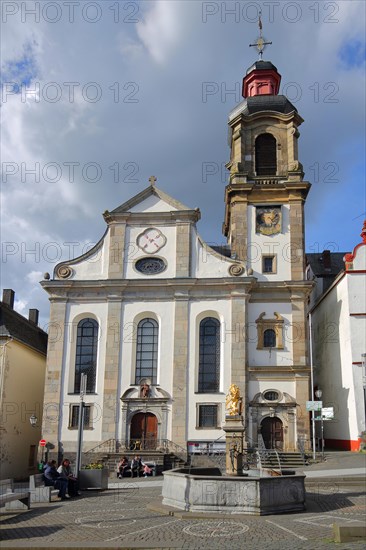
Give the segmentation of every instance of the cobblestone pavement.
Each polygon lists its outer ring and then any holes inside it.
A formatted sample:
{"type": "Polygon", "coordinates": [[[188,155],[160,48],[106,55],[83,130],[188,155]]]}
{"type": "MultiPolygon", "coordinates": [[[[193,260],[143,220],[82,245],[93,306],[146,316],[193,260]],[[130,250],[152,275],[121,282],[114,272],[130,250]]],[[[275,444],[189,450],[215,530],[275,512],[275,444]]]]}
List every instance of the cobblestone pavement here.
{"type": "Polygon", "coordinates": [[[85,492],[82,497],[68,501],[34,505],[29,511],[1,513],[1,549],[13,547],[83,547],[153,548],[226,549],[234,550],[244,548],[251,550],[261,549],[308,550],[320,548],[364,549],[363,542],[336,544],[332,542],[332,526],[334,522],[355,522],[363,525],[366,520],[366,505],[365,496],[359,487],[322,483],[310,488],[307,494],[307,511],[303,513],[257,517],[249,516],[237,518],[233,516],[214,519],[181,519],[149,510],[146,505],[160,499],[161,486],[147,486],[131,481],[121,482],[118,488],[99,493],[95,492],[85,492]]]}

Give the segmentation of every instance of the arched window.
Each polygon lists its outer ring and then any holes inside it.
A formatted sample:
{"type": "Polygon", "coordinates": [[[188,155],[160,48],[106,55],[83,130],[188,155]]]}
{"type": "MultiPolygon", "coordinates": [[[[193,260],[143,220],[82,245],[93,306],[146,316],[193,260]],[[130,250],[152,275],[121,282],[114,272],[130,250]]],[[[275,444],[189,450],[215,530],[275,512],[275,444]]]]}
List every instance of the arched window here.
{"type": "Polygon", "coordinates": [[[198,388],[198,392],[203,393],[214,393],[219,391],[220,379],[220,324],[218,320],[214,318],[204,318],[200,324],[199,347],[199,367],[198,388]]]}
{"type": "Polygon", "coordinates": [[[263,338],[263,347],[266,348],[275,348],[276,346],[276,334],[274,330],[272,329],[268,329],[264,331],[263,338]]]}
{"type": "Polygon", "coordinates": [[[158,333],[159,329],[158,324],[153,318],[145,318],[139,322],[137,329],[136,365],[135,384],[140,384],[141,379],[148,378],[151,380],[151,384],[157,384],[157,369],[158,347],[158,333]]]}
{"type": "Polygon", "coordinates": [[[265,133],[258,136],[255,142],[255,154],[256,176],[265,176],[276,175],[277,171],[276,140],[272,134],[265,133]]]}
{"type": "Polygon", "coordinates": [[[76,352],[75,367],[75,372],[74,393],[80,393],[80,386],[81,374],[87,374],[87,386],[86,391],[89,393],[94,393],[96,385],[96,370],[97,354],[98,332],[99,327],[96,320],[89,318],[85,318],[78,323],[77,330],[76,352]]]}

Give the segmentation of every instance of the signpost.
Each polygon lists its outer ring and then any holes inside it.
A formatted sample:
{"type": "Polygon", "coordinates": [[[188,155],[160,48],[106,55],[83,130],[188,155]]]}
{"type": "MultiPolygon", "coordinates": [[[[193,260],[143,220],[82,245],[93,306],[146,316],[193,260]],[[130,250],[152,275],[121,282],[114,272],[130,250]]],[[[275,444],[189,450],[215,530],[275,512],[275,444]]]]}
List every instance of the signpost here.
{"type": "Polygon", "coordinates": [[[325,407],[321,409],[321,413],[322,415],[323,421],[327,421],[335,419],[334,418],[334,408],[332,407],[325,407]]]}
{"type": "Polygon", "coordinates": [[[320,411],[322,407],[322,401],[306,401],[306,410],[309,411],[320,411]]]}
{"type": "Polygon", "coordinates": [[[87,375],[82,372],[80,383],[80,401],[79,410],[78,435],[77,450],[75,474],[78,478],[81,467],[82,451],[83,436],[84,416],[84,396],[86,392],[87,384],[87,375]]]}

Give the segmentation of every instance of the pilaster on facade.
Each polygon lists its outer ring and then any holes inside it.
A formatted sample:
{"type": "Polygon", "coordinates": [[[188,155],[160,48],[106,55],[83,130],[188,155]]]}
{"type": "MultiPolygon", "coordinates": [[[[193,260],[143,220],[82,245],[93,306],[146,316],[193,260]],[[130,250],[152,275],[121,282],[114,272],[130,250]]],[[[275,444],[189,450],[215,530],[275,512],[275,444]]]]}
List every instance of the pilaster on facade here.
{"type": "Polygon", "coordinates": [[[106,345],[105,352],[105,364],[103,388],[103,406],[102,429],[102,439],[107,440],[113,438],[117,438],[116,427],[118,426],[119,408],[118,400],[121,360],[121,343],[123,331],[121,325],[121,318],[122,301],[113,298],[108,301],[106,345]]]}
{"type": "Polygon", "coordinates": [[[175,294],[175,313],[173,337],[174,345],[173,368],[173,391],[172,430],[172,440],[180,446],[185,447],[187,439],[187,394],[188,382],[187,384],[189,356],[188,358],[189,342],[188,343],[189,334],[188,328],[189,318],[189,302],[187,294],[181,292],[175,294]]]}
{"type": "Polygon", "coordinates": [[[126,228],[126,224],[112,224],[110,227],[109,251],[108,272],[108,279],[121,279],[123,275],[124,263],[126,247],[125,238],[126,228]]]}
{"type": "Polygon", "coordinates": [[[58,297],[52,300],[52,305],[50,315],[47,357],[47,363],[45,380],[44,399],[45,404],[42,424],[42,435],[49,441],[56,442],[60,441],[59,432],[59,428],[63,415],[62,405],[63,401],[65,359],[64,354],[65,350],[64,345],[68,330],[66,318],[67,301],[58,297]]]}

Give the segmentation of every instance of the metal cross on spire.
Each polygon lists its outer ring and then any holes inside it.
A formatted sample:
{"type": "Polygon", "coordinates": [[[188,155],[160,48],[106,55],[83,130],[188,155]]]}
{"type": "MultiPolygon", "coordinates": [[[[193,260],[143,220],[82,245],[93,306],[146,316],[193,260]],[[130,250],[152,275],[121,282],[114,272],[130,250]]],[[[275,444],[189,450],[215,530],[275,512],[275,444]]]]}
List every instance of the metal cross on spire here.
{"type": "Polygon", "coordinates": [[[264,50],[266,45],[270,45],[273,43],[271,42],[266,42],[262,34],[262,24],[261,17],[262,13],[260,10],[259,15],[259,19],[258,24],[260,33],[258,38],[256,42],[252,44],[248,45],[251,47],[257,47],[259,53],[259,57],[261,61],[262,59],[264,50]]]}

